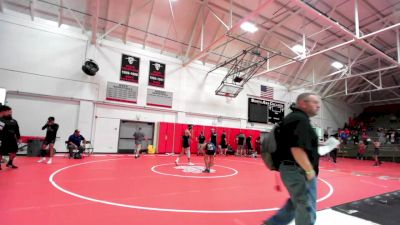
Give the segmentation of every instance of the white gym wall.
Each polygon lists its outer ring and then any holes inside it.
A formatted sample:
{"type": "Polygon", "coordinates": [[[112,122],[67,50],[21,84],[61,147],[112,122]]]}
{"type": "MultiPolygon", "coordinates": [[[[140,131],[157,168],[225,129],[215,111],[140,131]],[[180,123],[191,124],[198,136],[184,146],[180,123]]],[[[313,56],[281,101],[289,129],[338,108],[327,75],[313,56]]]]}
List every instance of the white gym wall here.
{"type": "MultiPolygon", "coordinates": [[[[0,86],[9,90],[6,101],[13,109],[15,117],[19,122],[23,136],[43,136],[41,129],[48,116],[54,116],[60,125],[59,138],[56,148],[63,148],[64,140],[77,128],[82,130],[82,135],[94,141],[95,152],[117,152],[119,123],[121,119],[135,121],[188,123],[243,128],[249,128],[265,130],[271,128],[266,125],[247,123],[247,102],[249,96],[259,96],[260,83],[275,87],[275,100],[289,102],[296,98],[296,92],[288,93],[285,87],[256,79],[251,80],[237,98],[230,101],[223,97],[214,94],[224,75],[221,71],[206,75],[211,67],[198,63],[194,63],[187,67],[182,67],[181,60],[155,51],[144,50],[141,45],[125,44],[117,40],[103,40],[96,49],[92,47],[88,48],[87,57],[95,59],[101,69],[94,78],[86,75],[80,69],[84,59],[87,39],[81,30],[62,25],[59,29],[57,24],[36,18],[33,23],[28,15],[13,16],[14,12],[0,15],[0,33],[5,35],[0,35],[0,86]],[[122,52],[141,58],[140,70],[138,101],[135,105],[105,101],[107,81],[123,83],[119,79],[122,52]],[[165,91],[173,92],[173,109],[159,109],[145,106],[146,100],[149,59],[166,63],[165,91]]],[[[349,117],[360,110],[341,103],[322,102],[323,113],[313,119],[316,125],[323,128],[330,127],[334,129],[342,126],[349,117]]]]}

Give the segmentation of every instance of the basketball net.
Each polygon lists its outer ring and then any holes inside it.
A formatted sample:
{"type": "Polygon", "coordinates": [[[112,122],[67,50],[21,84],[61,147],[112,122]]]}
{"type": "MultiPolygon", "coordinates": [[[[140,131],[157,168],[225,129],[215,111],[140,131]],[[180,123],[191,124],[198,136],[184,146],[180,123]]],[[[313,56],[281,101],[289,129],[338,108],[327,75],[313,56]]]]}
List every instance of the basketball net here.
{"type": "Polygon", "coordinates": [[[231,103],[233,98],[231,97],[229,93],[225,93],[226,104],[227,102],[228,104],[231,103]]]}

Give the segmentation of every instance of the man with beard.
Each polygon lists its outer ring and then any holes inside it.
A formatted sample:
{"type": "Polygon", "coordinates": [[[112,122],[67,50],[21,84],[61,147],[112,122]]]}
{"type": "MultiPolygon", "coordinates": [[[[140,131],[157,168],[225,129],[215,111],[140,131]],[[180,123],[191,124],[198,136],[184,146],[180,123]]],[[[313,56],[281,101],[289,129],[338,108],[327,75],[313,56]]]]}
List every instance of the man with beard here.
{"type": "Polygon", "coordinates": [[[311,225],[315,224],[316,218],[316,205],[317,189],[316,178],[318,174],[319,168],[318,137],[311,125],[310,118],[318,114],[320,106],[320,99],[318,95],[311,93],[302,93],[297,98],[296,105],[293,109],[293,112],[286,116],[280,126],[280,131],[277,140],[277,150],[275,153],[280,162],[279,171],[283,182],[288,191],[290,197],[282,208],[274,215],[263,223],[263,225],[284,225],[288,224],[294,219],[296,225],[311,225]]]}

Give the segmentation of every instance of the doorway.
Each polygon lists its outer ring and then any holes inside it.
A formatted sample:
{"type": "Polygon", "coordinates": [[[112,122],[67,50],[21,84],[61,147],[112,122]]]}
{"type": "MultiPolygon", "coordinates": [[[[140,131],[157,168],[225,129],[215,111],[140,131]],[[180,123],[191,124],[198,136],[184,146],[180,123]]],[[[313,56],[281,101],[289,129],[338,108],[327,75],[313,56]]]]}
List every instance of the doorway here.
{"type": "Polygon", "coordinates": [[[120,129],[118,147],[118,153],[133,153],[135,147],[133,135],[138,130],[140,126],[141,130],[141,131],[144,135],[146,139],[142,141],[142,147],[141,151],[146,151],[147,153],[147,146],[149,145],[153,145],[154,125],[154,123],[131,121],[129,121],[121,120],[120,125],[120,129]]]}

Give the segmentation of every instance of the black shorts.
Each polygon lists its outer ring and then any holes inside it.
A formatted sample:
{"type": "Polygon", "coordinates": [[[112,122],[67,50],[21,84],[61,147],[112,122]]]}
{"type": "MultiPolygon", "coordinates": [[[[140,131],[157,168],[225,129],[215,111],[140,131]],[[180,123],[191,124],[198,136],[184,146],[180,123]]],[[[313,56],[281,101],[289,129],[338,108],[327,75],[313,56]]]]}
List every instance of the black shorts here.
{"type": "Polygon", "coordinates": [[[215,155],[215,152],[217,151],[213,150],[207,150],[206,153],[206,155],[215,155]]]}
{"type": "Polygon", "coordinates": [[[190,146],[190,144],[189,143],[185,143],[184,141],[183,146],[183,148],[189,148],[190,146]]]}
{"type": "Polygon", "coordinates": [[[17,153],[18,149],[18,145],[16,141],[3,141],[1,146],[0,149],[0,154],[3,155],[8,155],[10,153],[17,153]]]}
{"type": "Polygon", "coordinates": [[[222,144],[221,142],[221,147],[222,149],[226,149],[228,147],[226,143],[224,141],[222,144]]]}
{"type": "Polygon", "coordinates": [[[54,144],[56,140],[54,139],[46,139],[43,141],[43,145],[45,145],[54,144]]]}
{"type": "Polygon", "coordinates": [[[379,149],[377,148],[375,148],[373,154],[374,155],[378,156],[379,154],[379,149]]]}

